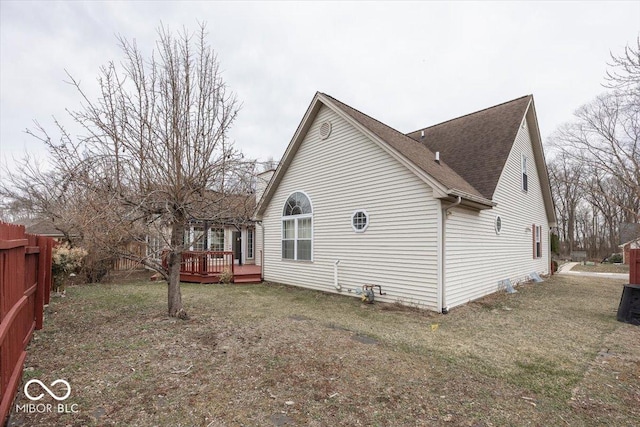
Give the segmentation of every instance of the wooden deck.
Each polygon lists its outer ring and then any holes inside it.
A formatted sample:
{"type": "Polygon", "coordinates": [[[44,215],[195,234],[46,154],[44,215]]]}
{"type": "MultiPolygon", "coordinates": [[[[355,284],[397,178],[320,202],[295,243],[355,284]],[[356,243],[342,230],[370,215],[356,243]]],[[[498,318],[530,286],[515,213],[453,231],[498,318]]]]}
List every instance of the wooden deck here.
{"type": "Polygon", "coordinates": [[[251,265],[233,265],[233,252],[209,252],[183,252],[182,259],[180,277],[180,282],[201,283],[220,283],[222,275],[231,274],[231,282],[236,284],[259,283],[262,281],[262,273],[261,266],[251,265]]]}

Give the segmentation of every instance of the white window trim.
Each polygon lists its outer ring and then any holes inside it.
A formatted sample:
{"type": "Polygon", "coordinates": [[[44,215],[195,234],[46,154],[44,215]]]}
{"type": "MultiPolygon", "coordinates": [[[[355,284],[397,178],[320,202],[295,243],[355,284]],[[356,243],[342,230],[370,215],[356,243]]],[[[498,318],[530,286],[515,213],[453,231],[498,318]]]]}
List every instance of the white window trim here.
{"type": "MultiPolygon", "coordinates": [[[[294,242],[293,258],[284,258],[282,254],[282,246],[280,251],[281,255],[281,260],[285,261],[306,262],[313,262],[314,258],[314,228],[313,226],[314,222],[313,215],[314,209],[312,200],[306,192],[299,190],[297,190],[290,193],[285,200],[285,205],[291,196],[296,193],[301,193],[306,197],[309,202],[311,210],[311,214],[303,214],[286,216],[282,215],[280,223],[281,225],[281,246],[284,239],[284,221],[290,220],[294,220],[294,238],[289,240],[293,240],[294,242]],[[311,236],[309,240],[311,241],[310,250],[310,260],[304,259],[299,260],[297,257],[298,253],[298,220],[311,218],[311,236]]],[[[283,208],[281,212],[285,212],[283,208]]]]}
{"type": "Polygon", "coordinates": [[[351,225],[354,232],[359,233],[363,233],[366,231],[370,224],[370,217],[367,211],[363,209],[358,209],[353,212],[351,216],[351,225]],[[366,218],[366,222],[365,226],[361,229],[357,229],[354,224],[354,219],[357,213],[364,213],[364,214],[366,218]]]}
{"type": "Polygon", "coordinates": [[[535,258],[538,259],[542,258],[542,226],[540,225],[536,225],[534,230],[535,236],[535,245],[536,243],[535,252],[535,258]]]}
{"type": "Polygon", "coordinates": [[[224,251],[225,247],[225,231],[223,227],[210,227],[208,231],[208,243],[208,251],[220,252],[224,251]],[[217,250],[216,248],[212,248],[212,245],[214,241],[214,236],[217,231],[221,231],[222,243],[217,250]]]}
{"type": "Polygon", "coordinates": [[[204,232],[204,226],[196,225],[190,225],[188,229],[188,242],[184,245],[188,244],[189,246],[184,248],[190,251],[194,251],[199,252],[205,250],[204,246],[203,247],[202,249],[196,249],[196,244],[198,244],[196,241],[196,236],[198,232],[203,232],[199,239],[201,242],[199,244],[204,245],[204,232]]]}
{"type": "Polygon", "coordinates": [[[250,227],[246,229],[246,251],[245,253],[247,254],[246,258],[250,260],[253,260],[255,256],[255,229],[250,227]],[[251,233],[251,239],[248,238],[251,233]]]}

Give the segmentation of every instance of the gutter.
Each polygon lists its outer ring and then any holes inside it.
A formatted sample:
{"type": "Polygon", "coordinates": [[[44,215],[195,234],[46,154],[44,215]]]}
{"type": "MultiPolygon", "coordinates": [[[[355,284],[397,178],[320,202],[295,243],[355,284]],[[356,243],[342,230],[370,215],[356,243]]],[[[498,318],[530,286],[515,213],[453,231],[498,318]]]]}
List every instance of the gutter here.
{"type": "MultiPolygon", "coordinates": [[[[447,192],[448,195],[459,198],[463,198],[475,204],[481,205],[485,208],[483,209],[495,207],[498,204],[490,200],[483,197],[474,195],[460,190],[454,189],[449,189],[447,192]]],[[[461,202],[455,202],[457,207],[461,202]]]]}

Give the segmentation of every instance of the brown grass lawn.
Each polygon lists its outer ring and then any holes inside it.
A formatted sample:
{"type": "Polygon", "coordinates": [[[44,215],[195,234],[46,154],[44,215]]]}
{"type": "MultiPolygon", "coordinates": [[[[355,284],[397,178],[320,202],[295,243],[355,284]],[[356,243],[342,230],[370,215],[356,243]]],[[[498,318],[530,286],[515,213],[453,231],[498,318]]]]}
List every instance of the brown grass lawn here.
{"type": "MultiPolygon", "coordinates": [[[[541,426],[638,425],[640,421],[640,328],[614,320],[621,293],[621,281],[557,276],[541,284],[521,286],[515,295],[498,294],[439,315],[389,304],[363,305],[357,299],[277,285],[182,285],[184,301],[192,319],[184,322],[166,317],[166,285],[142,281],[105,285],[88,285],[69,288],[66,298],[53,298],[43,330],[37,333],[29,348],[24,381],[37,378],[48,384],[61,377],[72,385],[72,394],[64,403],[77,405],[75,413],[13,413],[10,426],[270,426],[356,426],[433,426],[541,426]]],[[[15,404],[30,403],[21,390],[15,404]]],[[[57,404],[48,394],[39,402],[57,404]]]]}

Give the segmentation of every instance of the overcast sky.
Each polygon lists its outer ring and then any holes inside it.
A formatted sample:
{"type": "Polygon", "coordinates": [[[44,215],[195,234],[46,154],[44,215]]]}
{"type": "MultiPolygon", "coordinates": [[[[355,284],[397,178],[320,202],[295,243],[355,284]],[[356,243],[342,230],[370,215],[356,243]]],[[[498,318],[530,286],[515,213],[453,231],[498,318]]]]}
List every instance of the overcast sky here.
{"type": "Polygon", "coordinates": [[[574,110],[603,92],[602,83],[610,51],[620,54],[626,45],[633,43],[640,32],[640,2],[376,2],[134,2],[40,2],[0,0],[0,159],[11,164],[13,156],[22,157],[25,150],[40,157],[46,155],[40,143],[23,132],[36,120],[53,130],[52,117],[68,123],[65,108],[77,110],[80,100],[66,81],[65,68],[91,93],[100,65],[122,58],[116,43],[116,34],[132,39],[147,53],[153,48],[160,22],[176,31],[184,26],[195,31],[199,20],[207,24],[210,44],[217,52],[225,80],[243,104],[231,136],[247,156],[261,160],[281,158],[316,90],[328,94],[405,133],[528,94],[534,95],[541,132],[544,141],[561,123],[571,120],[574,110]]]}

